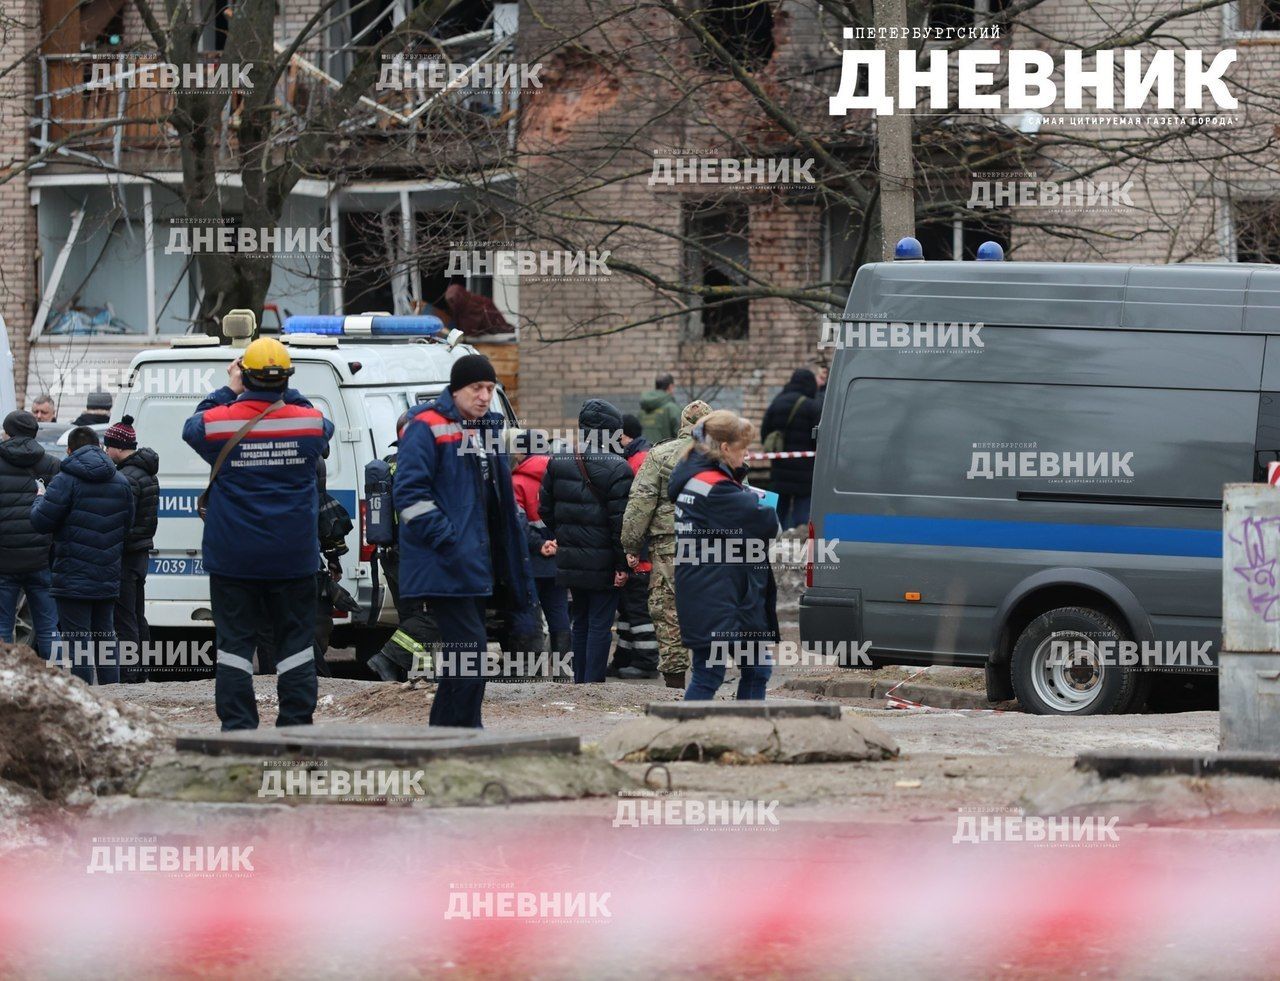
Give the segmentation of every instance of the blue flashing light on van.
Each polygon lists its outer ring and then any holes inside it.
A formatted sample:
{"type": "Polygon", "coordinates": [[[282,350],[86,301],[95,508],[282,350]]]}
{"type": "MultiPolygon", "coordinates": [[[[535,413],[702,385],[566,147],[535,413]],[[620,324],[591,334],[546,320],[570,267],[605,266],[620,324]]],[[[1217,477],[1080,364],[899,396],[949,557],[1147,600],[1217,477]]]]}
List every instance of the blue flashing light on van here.
{"type": "Polygon", "coordinates": [[[302,334],[315,334],[327,336],[388,337],[434,336],[442,333],[445,328],[441,319],[431,315],[397,316],[372,314],[374,315],[320,315],[287,317],[283,326],[283,333],[287,335],[302,334]]]}

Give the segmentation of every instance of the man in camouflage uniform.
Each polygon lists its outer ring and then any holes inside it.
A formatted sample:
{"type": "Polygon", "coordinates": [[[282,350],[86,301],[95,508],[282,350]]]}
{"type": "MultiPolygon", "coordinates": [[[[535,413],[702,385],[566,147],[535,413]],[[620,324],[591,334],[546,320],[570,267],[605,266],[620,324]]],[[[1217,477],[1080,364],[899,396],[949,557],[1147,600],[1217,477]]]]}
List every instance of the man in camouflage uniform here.
{"type": "Polygon", "coordinates": [[[623,522],[621,542],[630,562],[636,561],[647,537],[653,566],[651,575],[648,603],[659,646],[659,668],[668,687],[684,689],[691,659],[689,650],[683,645],[676,612],[674,581],[674,562],[676,550],[674,507],[668,496],[668,480],[674,468],[684,457],[692,442],[691,431],[694,425],[713,410],[705,401],[690,402],[681,412],[679,436],[659,444],[649,451],[633,482],[623,522]]]}

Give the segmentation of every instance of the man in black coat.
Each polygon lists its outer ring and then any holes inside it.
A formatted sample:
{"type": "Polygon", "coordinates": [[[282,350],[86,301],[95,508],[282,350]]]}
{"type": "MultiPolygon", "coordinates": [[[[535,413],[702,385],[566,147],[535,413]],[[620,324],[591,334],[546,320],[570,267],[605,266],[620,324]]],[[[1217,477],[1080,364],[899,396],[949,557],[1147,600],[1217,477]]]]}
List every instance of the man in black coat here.
{"type": "MultiPolygon", "coordinates": [[[[117,640],[132,643],[139,652],[150,637],[145,615],[145,585],[158,517],[159,485],[157,477],[159,457],[150,447],[138,447],[132,416],[124,415],[120,422],[108,428],[103,437],[104,450],[128,481],[133,491],[135,508],[134,519],[125,539],[120,591],[115,605],[114,618],[117,640]]],[[[122,682],[139,683],[147,680],[145,667],[122,666],[122,682]]]]}
{"type": "Polygon", "coordinates": [[[67,456],[47,490],[39,495],[29,511],[34,529],[54,535],[52,591],[57,602],[60,637],[71,654],[73,674],[90,684],[110,684],[119,682],[119,661],[115,652],[114,605],[120,589],[121,566],[126,535],[133,522],[133,495],[127,480],[101,449],[97,435],[88,427],[77,427],[68,434],[67,456]]]}
{"type": "MultiPolygon", "coordinates": [[[[774,399],[765,413],[761,428],[761,439],[765,439],[773,432],[780,431],[783,436],[783,452],[812,451],[817,447],[812,431],[819,421],[822,402],[817,396],[817,379],[812,371],[803,368],[794,371],[789,382],[774,399]]],[[[771,489],[779,495],[778,517],[783,529],[806,525],[809,519],[814,457],[789,458],[771,461],[771,489]]]]}
{"type": "Polygon", "coordinates": [[[58,472],[58,462],[36,442],[39,426],[34,414],[22,411],[8,413],[3,422],[3,440],[0,444],[0,641],[13,642],[20,596],[25,594],[35,633],[37,651],[46,660],[50,658],[53,635],[57,626],[57,607],[51,591],[50,553],[53,536],[35,530],[30,521],[30,509],[40,490],[40,481],[46,484],[58,472]]]}
{"type": "Polygon", "coordinates": [[[576,453],[553,456],[541,484],[539,512],[549,535],[557,541],[557,583],[570,588],[575,683],[605,681],[612,628],[622,587],[628,579],[628,564],[620,541],[623,517],[633,476],[629,464],[616,452],[621,440],[622,413],[605,400],[591,399],[585,402],[579,414],[579,437],[583,446],[576,453]]]}
{"type": "Polygon", "coordinates": [[[72,422],[73,426],[88,426],[108,423],[110,419],[110,411],[112,407],[112,398],[110,393],[100,391],[91,393],[87,396],[86,409],[72,422]]]}

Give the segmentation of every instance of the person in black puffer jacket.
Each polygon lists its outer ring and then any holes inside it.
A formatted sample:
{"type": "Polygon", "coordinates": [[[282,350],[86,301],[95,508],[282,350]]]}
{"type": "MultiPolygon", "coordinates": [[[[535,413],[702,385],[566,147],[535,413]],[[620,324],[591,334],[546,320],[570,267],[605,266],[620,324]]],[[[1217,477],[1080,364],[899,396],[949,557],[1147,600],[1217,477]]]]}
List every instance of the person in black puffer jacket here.
{"type": "MultiPolygon", "coordinates": [[[[822,399],[818,397],[817,379],[812,371],[803,368],[794,371],[789,382],[774,399],[765,413],[761,428],[762,441],[775,431],[783,433],[783,452],[812,451],[817,448],[812,429],[818,425],[822,406],[822,399]]],[[[778,517],[784,529],[808,524],[814,465],[814,457],[772,460],[770,489],[779,495],[778,517]]]]}
{"type": "Polygon", "coordinates": [[[20,596],[25,593],[36,636],[36,647],[41,657],[48,661],[51,653],[53,636],[57,626],[57,608],[51,592],[50,553],[52,538],[49,534],[36,531],[30,521],[31,506],[38,495],[38,480],[48,483],[58,471],[58,462],[44,450],[36,440],[38,422],[30,412],[16,411],[6,416],[3,423],[4,439],[0,444],[0,641],[13,642],[20,596]]]}
{"type": "MultiPolygon", "coordinates": [[[[115,631],[119,641],[140,645],[150,640],[149,628],[145,616],[145,586],[150,554],[157,525],[160,487],[157,476],[159,460],[155,451],[146,447],[139,448],[132,416],[124,415],[120,422],[108,428],[103,437],[106,453],[129,482],[134,496],[135,515],[125,540],[120,589],[114,612],[115,631]]],[[[137,683],[147,680],[145,666],[123,666],[122,682],[137,683]]]]}
{"type": "Polygon", "coordinates": [[[99,446],[97,434],[85,426],[69,431],[67,457],[44,493],[36,498],[29,515],[34,529],[54,536],[52,591],[58,606],[59,630],[72,655],[72,673],[87,683],[93,683],[95,666],[99,685],[119,682],[119,665],[114,650],[113,609],[119,590],[125,537],[133,521],[133,495],[128,482],[99,446]]]}
{"type": "Polygon", "coordinates": [[[556,582],[570,588],[575,683],[605,681],[612,627],[622,587],[628,578],[626,557],[619,538],[633,475],[628,464],[612,447],[619,447],[622,416],[618,409],[604,400],[586,400],[579,414],[579,437],[585,447],[576,453],[553,456],[541,483],[539,512],[550,536],[556,540],[556,582]]]}

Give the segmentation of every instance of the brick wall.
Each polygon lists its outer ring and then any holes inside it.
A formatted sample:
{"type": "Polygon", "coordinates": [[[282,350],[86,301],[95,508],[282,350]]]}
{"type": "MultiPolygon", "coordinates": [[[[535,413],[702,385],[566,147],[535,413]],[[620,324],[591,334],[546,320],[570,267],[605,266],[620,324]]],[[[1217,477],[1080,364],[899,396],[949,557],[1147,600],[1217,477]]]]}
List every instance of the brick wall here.
{"type": "MultiPolygon", "coordinates": [[[[690,47],[660,14],[634,14],[611,20],[607,31],[585,28],[624,8],[607,2],[524,0],[519,44],[525,57],[554,64],[545,90],[527,101],[521,126],[522,188],[527,202],[552,202],[561,213],[578,213],[601,223],[599,242],[576,241],[579,246],[608,243],[617,265],[627,262],[678,282],[682,277],[680,246],[665,235],[628,227],[630,221],[678,232],[682,200],[697,196],[697,189],[649,187],[647,177],[656,147],[678,147],[711,154],[738,141],[766,148],[779,134],[735,84],[687,86],[702,70],[690,56],[690,47]]],[[[1059,139],[1031,162],[1038,172],[1086,172],[1094,182],[1131,182],[1132,207],[1052,213],[1017,208],[1012,235],[1015,260],[1164,262],[1230,259],[1229,196],[1280,196],[1280,158],[1273,146],[1280,85],[1280,38],[1245,41],[1231,36],[1221,7],[1168,22],[1146,49],[1202,49],[1208,63],[1221,48],[1235,46],[1241,58],[1228,77],[1242,97],[1241,126],[1175,140],[1099,171],[1099,147],[1118,139],[1137,139],[1140,131],[1109,126],[1063,128],[1059,139]]],[[[521,283],[522,409],[529,424],[567,425],[584,397],[598,394],[631,409],[658,370],[673,370],[681,399],[706,394],[754,419],[794,368],[815,361],[821,314],[786,300],[752,300],[750,341],[720,345],[686,340],[678,317],[598,338],[585,336],[632,320],[658,317],[677,308],[676,294],[617,274],[608,283],[521,283]]],[[[821,206],[769,193],[750,197],[750,268],[780,288],[822,281],[821,206]]],[[[1119,37],[1137,37],[1169,8],[1162,0],[1052,0],[1025,14],[1027,27],[994,45],[1036,46],[1054,53],[1119,37]]],[[[770,97],[821,111],[838,83],[838,71],[817,75],[810,93],[788,75],[829,63],[842,45],[836,26],[810,2],[790,2],[777,8],[774,62],[755,76],[770,97]]],[[[946,191],[921,181],[921,195],[946,191]]],[[[840,125],[854,133],[859,124],[852,115],[840,125]]]]}
{"type": "MultiPolygon", "coordinates": [[[[579,30],[602,17],[600,4],[527,2],[521,5],[520,58],[548,63],[543,91],[526,101],[520,132],[521,188],[526,202],[554,201],[557,212],[578,214],[581,220],[565,224],[577,247],[610,247],[615,271],[611,277],[573,282],[521,282],[521,410],[526,424],[549,427],[571,426],[583,398],[604,397],[632,412],[658,372],[673,371],[680,401],[702,397],[759,421],[768,402],[795,369],[817,360],[820,314],[786,300],[762,299],[751,302],[749,339],[713,343],[687,338],[678,295],[622,272],[627,264],[668,283],[683,279],[681,245],[670,236],[682,232],[682,201],[707,200],[722,192],[717,187],[649,186],[653,156],[673,147],[712,155],[743,156],[742,145],[767,146],[772,136],[737,85],[728,84],[692,93],[668,83],[686,65],[689,78],[698,69],[664,16],[647,12],[612,22],[608,32],[579,30]],[[622,324],[662,317],[656,323],[615,331],[622,324]],[[684,95],[682,112],[669,112],[684,95]],[[564,193],[594,185],[588,193],[564,193]],[[573,37],[573,51],[560,42],[573,37]]],[[[775,191],[748,193],[751,270],[779,288],[821,281],[821,209],[775,191]]],[[[811,56],[816,25],[812,12],[797,4],[784,4],[775,25],[775,66],[793,66],[811,56]],[[789,30],[802,27],[808,44],[793,43],[789,30]]]]}
{"type": "MultiPolygon", "coordinates": [[[[34,315],[36,302],[36,249],[35,210],[31,204],[27,176],[21,174],[0,185],[0,311],[6,323],[15,361],[14,370],[20,405],[24,403],[28,356],[27,336],[34,315]]],[[[22,0],[0,0],[0,17],[5,25],[0,40],[0,137],[0,172],[20,168],[29,156],[28,125],[34,92],[34,66],[30,59],[22,60],[38,40],[39,3],[22,0]]]]}

